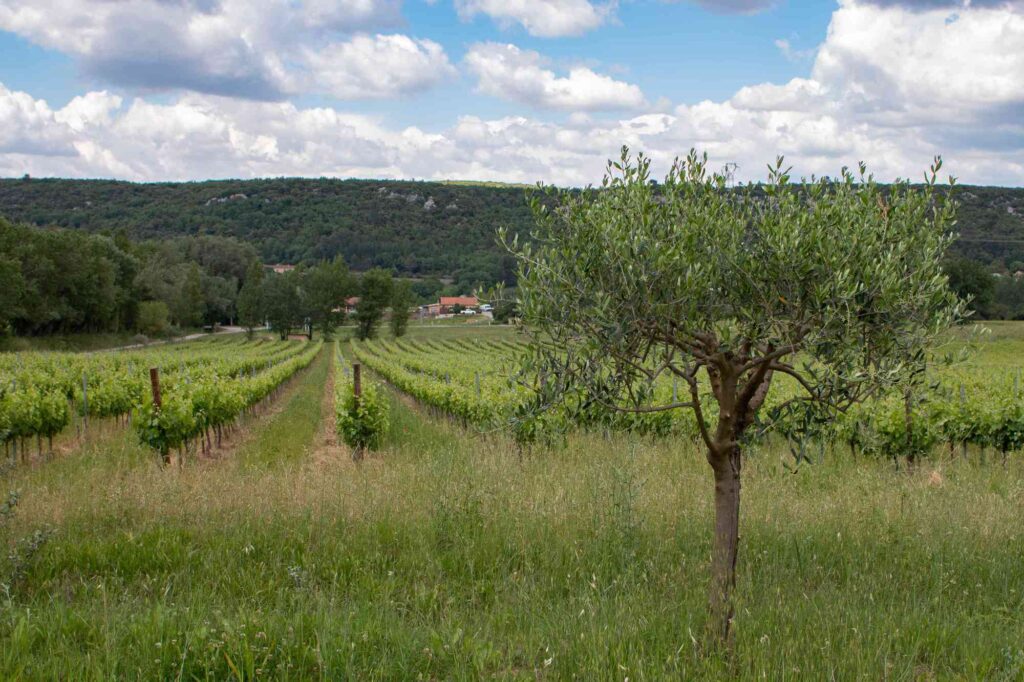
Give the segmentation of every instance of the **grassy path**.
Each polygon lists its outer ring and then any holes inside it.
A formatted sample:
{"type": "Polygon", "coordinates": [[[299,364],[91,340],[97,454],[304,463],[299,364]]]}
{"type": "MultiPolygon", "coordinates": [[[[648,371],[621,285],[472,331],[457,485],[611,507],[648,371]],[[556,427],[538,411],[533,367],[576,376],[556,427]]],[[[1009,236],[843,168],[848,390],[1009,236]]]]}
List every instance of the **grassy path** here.
{"type": "Polygon", "coordinates": [[[333,367],[331,344],[325,344],[318,357],[290,389],[291,393],[280,404],[280,410],[266,419],[260,420],[237,449],[236,456],[240,464],[247,466],[274,466],[301,459],[308,456],[314,445],[314,440],[320,429],[322,420],[330,416],[323,413],[325,387],[333,367]]]}

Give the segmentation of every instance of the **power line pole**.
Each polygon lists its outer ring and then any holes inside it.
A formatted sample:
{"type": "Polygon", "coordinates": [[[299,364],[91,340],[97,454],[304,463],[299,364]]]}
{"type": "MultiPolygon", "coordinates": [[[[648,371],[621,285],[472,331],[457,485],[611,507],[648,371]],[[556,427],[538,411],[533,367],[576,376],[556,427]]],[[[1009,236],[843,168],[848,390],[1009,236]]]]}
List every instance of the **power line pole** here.
{"type": "Polygon", "coordinates": [[[737,163],[733,162],[727,162],[724,166],[724,173],[726,180],[727,187],[733,187],[735,184],[735,173],[739,167],[737,163]]]}

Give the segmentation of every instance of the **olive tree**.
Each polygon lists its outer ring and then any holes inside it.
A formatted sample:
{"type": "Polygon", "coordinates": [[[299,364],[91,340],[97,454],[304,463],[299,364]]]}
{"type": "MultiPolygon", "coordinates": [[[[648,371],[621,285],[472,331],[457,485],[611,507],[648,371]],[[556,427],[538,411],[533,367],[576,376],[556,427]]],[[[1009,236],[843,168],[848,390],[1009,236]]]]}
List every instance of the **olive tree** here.
{"type": "Polygon", "coordinates": [[[709,172],[706,154],[675,161],[662,184],[651,181],[649,158],[623,150],[620,162],[610,163],[601,187],[536,197],[533,202],[537,228],[528,242],[502,233],[500,239],[518,259],[518,306],[529,344],[525,369],[536,378],[536,410],[547,414],[556,403],[571,416],[573,409],[598,406],[630,413],[691,410],[714,480],[714,517],[708,631],[711,642],[729,641],[739,535],[741,475],[744,449],[770,412],[777,415],[806,406],[836,412],[898,383],[936,335],[961,316],[961,304],[949,288],[940,262],[950,242],[954,205],[934,191],[939,159],[919,189],[902,182],[883,188],[875,183],[862,164],[858,176],[845,169],[838,178],[793,183],[781,158],[769,167],[767,183],[729,190],[724,175],[709,172]],[[654,384],[664,376],[684,387],[674,398],[655,399],[654,384]],[[784,382],[784,399],[764,407],[771,388],[784,382]]]}

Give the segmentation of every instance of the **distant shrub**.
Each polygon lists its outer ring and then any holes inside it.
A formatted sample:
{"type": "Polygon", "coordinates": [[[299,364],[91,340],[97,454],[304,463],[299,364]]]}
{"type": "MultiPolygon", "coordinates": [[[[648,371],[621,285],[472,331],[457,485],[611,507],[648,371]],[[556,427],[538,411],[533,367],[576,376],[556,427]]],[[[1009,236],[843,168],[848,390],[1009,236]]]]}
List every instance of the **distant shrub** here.
{"type": "Polygon", "coordinates": [[[167,305],[160,301],[147,301],[139,304],[136,327],[137,331],[147,336],[164,336],[170,329],[170,313],[167,305]]]}

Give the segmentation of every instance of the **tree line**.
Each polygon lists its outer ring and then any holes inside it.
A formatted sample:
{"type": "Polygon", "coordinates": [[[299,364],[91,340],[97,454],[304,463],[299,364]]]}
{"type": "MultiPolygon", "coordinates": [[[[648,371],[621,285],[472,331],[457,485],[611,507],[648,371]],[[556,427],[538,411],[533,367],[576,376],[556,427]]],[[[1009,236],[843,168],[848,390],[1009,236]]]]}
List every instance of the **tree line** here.
{"type": "Polygon", "coordinates": [[[980,262],[964,257],[951,257],[945,261],[944,268],[949,278],[951,288],[961,297],[969,301],[969,305],[977,318],[984,319],[1024,320],[1024,261],[1012,263],[1007,272],[994,272],[980,262]]]}
{"type": "MultiPolygon", "coordinates": [[[[200,326],[239,322],[254,327],[266,322],[283,335],[308,323],[327,334],[345,317],[345,300],[357,296],[363,302],[356,316],[361,337],[373,336],[389,308],[406,311],[419,300],[412,283],[393,279],[389,271],[376,268],[356,278],[340,257],[279,275],[265,271],[255,248],[234,238],[205,235],[133,242],[123,230],[111,235],[15,224],[0,217],[0,335],[37,336],[91,332],[136,332],[154,337],[200,326]]],[[[408,315],[392,315],[393,330],[400,336],[408,319],[408,315]]],[[[433,282],[416,282],[418,289],[433,290],[433,282]]]]}
{"type": "Polygon", "coordinates": [[[0,332],[27,335],[138,331],[158,335],[172,330],[230,321],[234,318],[237,293],[251,264],[260,262],[254,248],[235,239],[212,236],[184,237],[163,241],[131,242],[123,232],[106,235],[14,224],[0,217],[0,332]]]}
{"type": "Polygon", "coordinates": [[[409,281],[394,279],[389,271],[379,268],[372,269],[358,277],[351,273],[341,257],[309,267],[300,267],[280,274],[256,264],[252,266],[238,297],[239,321],[251,332],[265,323],[283,339],[296,330],[300,330],[312,338],[317,331],[326,339],[332,338],[337,327],[351,316],[356,326],[356,335],[361,339],[373,338],[387,315],[393,336],[399,337],[405,335],[411,310],[417,300],[409,281]]]}
{"type": "MultiPolygon", "coordinates": [[[[515,285],[515,261],[494,242],[498,227],[525,238],[534,226],[524,187],[465,183],[284,178],[173,183],[131,183],[118,180],[0,179],[0,215],[37,226],[55,226],[95,233],[123,231],[133,241],[170,239],[201,234],[232,237],[252,246],[264,263],[314,264],[340,256],[357,272],[379,267],[430,284],[433,288],[417,295],[459,294],[496,281],[515,285]]],[[[1024,188],[958,186],[952,193],[958,204],[956,231],[961,237],[949,247],[951,260],[968,259],[992,274],[1010,278],[1024,267],[1024,188]]],[[[1016,302],[1019,292],[994,276],[993,307],[977,311],[979,316],[1024,317],[1016,302]]],[[[944,196],[948,188],[936,188],[937,196],[944,196]]],[[[881,185],[884,196],[890,186],[881,185]]]]}

